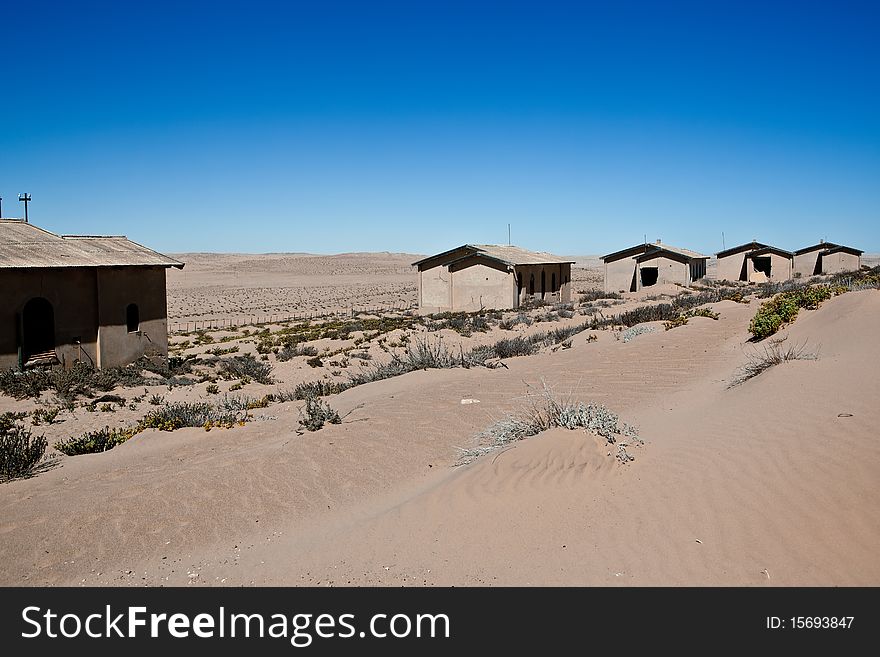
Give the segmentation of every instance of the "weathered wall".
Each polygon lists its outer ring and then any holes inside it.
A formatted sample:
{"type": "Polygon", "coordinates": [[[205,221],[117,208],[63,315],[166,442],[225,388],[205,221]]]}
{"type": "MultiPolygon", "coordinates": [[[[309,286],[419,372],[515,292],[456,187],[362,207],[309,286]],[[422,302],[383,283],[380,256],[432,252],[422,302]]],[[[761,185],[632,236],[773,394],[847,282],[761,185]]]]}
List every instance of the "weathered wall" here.
{"type": "Polygon", "coordinates": [[[859,270],[861,266],[861,261],[860,256],[843,252],[838,252],[830,254],[824,254],[821,259],[822,261],[822,274],[828,274],[855,271],[859,270]]]}
{"type": "Polygon", "coordinates": [[[525,302],[529,295],[529,285],[531,276],[534,276],[535,283],[534,290],[534,296],[550,302],[569,302],[571,298],[571,263],[561,263],[557,264],[533,265],[517,265],[516,274],[522,278],[522,288],[519,292],[519,303],[525,302]],[[545,278],[545,284],[543,297],[541,287],[541,275],[543,271],[545,278]],[[556,279],[556,288],[553,287],[553,277],[555,273],[556,279]]]}
{"type": "Polygon", "coordinates": [[[508,309],[514,307],[516,290],[513,272],[509,272],[506,267],[499,265],[495,267],[484,262],[465,261],[449,266],[452,277],[452,310],[471,312],[486,309],[508,309]]]}
{"type": "Polygon", "coordinates": [[[625,292],[634,291],[637,285],[634,279],[637,269],[637,264],[633,258],[629,257],[615,261],[605,263],[605,292],[625,292]]]}
{"type": "Polygon", "coordinates": [[[21,313],[26,303],[32,298],[43,297],[51,303],[54,313],[56,354],[64,365],[69,366],[76,360],[96,362],[97,321],[96,280],[94,269],[80,268],[59,269],[18,269],[0,270],[0,369],[18,368],[18,337],[21,313]]]}
{"type": "Polygon", "coordinates": [[[819,263],[822,251],[819,249],[793,256],[793,275],[798,274],[802,277],[809,277],[821,272],[819,270],[819,263]]]}
{"type": "Polygon", "coordinates": [[[768,280],[774,282],[779,282],[789,280],[792,276],[792,259],[784,256],[773,253],[761,255],[760,257],[769,257],[771,261],[771,274],[768,279],[762,273],[755,270],[753,258],[748,259],[748,281],[758,283],[768,280]]]}
{"type": "Polygon", "coordinates": [[[451,275],[445,266],[439,265],[419,272],[420,301],[419,306],[421,312],[432,313],[447,310],[451,307],[451,290],[450,285],[451,275]]]}
{"type": "Polygon", "coordinates": [[[734,281],[747,280],[746,257],[748,252],[744,251],[742,252],[733,254],[717,259],[716,279],[721,280],[734,281]],[[743,275],[744,270],[746,271],[745,275],[743,275]]]}
{"type": "Polygon", "coordinates": [[[98,348],[98,367],[124,366],[143,356],[152,358],[167,357],[168,350],[165,269],[158,268],[102,268],[98,270],[99,315],[98,348]],[[126,323],[126,310],[129,304],[137,304],[139,311],[140,323],[137,331],[129,333],[126,323]]]}
{"type": "Polygon", "coordinates": [[[658,271],[657,284],[675,283],[686,286],[689,282],[689,266],[687,263],[674,260],[661,256],[645,260],[638,264],[639,271],[637,277],[637,289],[642,289],[641,280],[641,269],[647,267],[656,267],[658,271]]]}

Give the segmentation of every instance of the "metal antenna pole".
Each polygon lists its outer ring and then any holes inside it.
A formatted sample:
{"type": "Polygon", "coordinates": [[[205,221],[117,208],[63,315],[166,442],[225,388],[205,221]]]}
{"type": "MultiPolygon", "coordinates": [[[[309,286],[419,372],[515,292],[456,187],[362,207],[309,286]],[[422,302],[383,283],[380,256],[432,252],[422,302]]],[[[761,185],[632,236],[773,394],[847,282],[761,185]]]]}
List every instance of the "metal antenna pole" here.
{"type": "Polygon", "coordinates": [[[510,247],[511,243],[511,227],[509,222],[508,224],[508,244],[510,247]]]}
{"type": "Polygon", "coordinates": [[[19,201],[24,202],[24,219],[25,223],[28,223],[28,203],[32,200],[30,193],[19,193],[19,201]]]}

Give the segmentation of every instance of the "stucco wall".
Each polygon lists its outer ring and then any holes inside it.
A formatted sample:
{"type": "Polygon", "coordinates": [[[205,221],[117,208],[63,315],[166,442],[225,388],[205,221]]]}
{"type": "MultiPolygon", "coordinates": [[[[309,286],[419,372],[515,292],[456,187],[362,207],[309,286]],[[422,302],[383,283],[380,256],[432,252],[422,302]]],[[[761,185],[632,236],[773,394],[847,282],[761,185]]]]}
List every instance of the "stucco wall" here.
{"type": "Polygon", "coordinates": [[[36,297],[45,298],[52,306],[54,313],[55,353],[65,368],[80,360],[101,367],[125,365],[144,355],[152,357],[167,356],[167,330],[165,268],[91,268],[21,269],[0,271],[0,369],[17,368],[19,364],[18,345],[21,313],[29,300],[36,297]],[[138,305],[140,320],[139,332],[128,333],[126,323],[126,308],[130,302],[138,305]]]}
{"type": "Polygon", "coordinates": [[[762,273],[756,271],[754,267],[754,259],[748,258],[748,281],[758,283],[767,280],[777,282],[788,280],[792,277],[792,259],[778,254],[771,253],[758,257],[769,257],[771,261],[771,274],[768,280],[762,273]]]}
{"type": "Polygon", "coordinates": [[[637,278],[637,289],[642,289],[641,278],[641,269],[648,267],[656,267],[658,271],[657,284],[675,283],[686,286],[689,282],[689,264],[673,260],[665,257],[660,256],[645,260],[638,264],[639,270],[637,278]]]}
{"type": "Polygon", "coordinates": [[[636,284],[633,279],[637,269],[636,263],[634,259],[630,257],[614,261],[605,263],[605,292],[627,292],[636,290],[636,284]]]}
{"type": "Polygon", "coordinates": [[[144,355],[151,358],[167,357],[168,346],[167,337],[167,314],[165,272],[164,268],[103,268],[98,271],[99,306],[98,367],[111,367],[129,364],[144,355]],[[129,304],[137,304],[139,312],[140,323],[137,331],[129,333],[126,323],[126,310],[129,304]]]}
{"type": "Polygon", "coordinates": [[[22,311],[29,300],[38,297],[45,298],[52,306],[54,314],[56,353],[59,359],[68,367],[76,360],[97,361],[96,342],[97,338],[96,321],[98,312],[95,292],[96,278],[94,269],[68,268],[64,269],[18,269],[0,270],[0,369],[18,368],[18,336],[22,311]]]}
{"type": "Polygon", "coordinates": [[[422,312],[431,313],[449,309],[451,304],[450,285],[451,275],[444,265],[438,265],[424,271],[419,271],[420,300],[419,307],[422,312]]]}
{"type": "Polygon", "coordinates": [[[817,266],[820,260],[821,248],[798,255],[795,255],[793,259],[793,274],[800,274],[801,277],[810,277],[819,272],[817,266]]]}
{"type": "Polygon", "coordinates": [[[745,268],[745,262],[748,252],[745,251],[733,254],[723,257],[717,259],[716,280],[738,281],[747,279],[747,274],[743,277],[743,272],[745,268]]]}
{"type": "Polygon", "coordinates": [[[859,270],[861,266],[860,256],[842,252],[822,255],[822,274],[828,274],[855,271],[859,270]]]}
{"type": "Polygon", "coordinates": [[[520,265],[516,266],[516,272],[522,279],[522,286],[519,297],[519,302],[522,303],[528,298],[530,278],[533,274],[535,281],[534,296],[550,302],[569,302],[571,298],[571,263],[560,263],[558,264],[534,265],[520,265]],[[541,275],[543,271],[545,278],[545,284],[543,296],[541,289],[541,275]],[[555,273],[556,279],[556,289],[553,288],[553,277],[555,273]]]}
{"type": "Polygon", "coordinates": [[[483,309],[507,309],[514,307],[515,293],[515,285],[513,272],[508,272],[505,268],[496,268],[483,263],[465,261],[452,266],[450,272],[452,276],[452,310],[471,312],[483,309]]]}

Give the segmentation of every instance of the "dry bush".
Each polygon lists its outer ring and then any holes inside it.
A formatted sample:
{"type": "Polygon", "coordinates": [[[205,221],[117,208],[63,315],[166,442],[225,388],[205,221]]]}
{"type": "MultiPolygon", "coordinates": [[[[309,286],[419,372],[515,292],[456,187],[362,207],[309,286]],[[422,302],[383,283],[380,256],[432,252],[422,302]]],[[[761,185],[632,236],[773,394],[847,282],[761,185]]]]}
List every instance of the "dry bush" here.
{"type": "Polygon", "coordinates": [[[818,360],[818,351],[807,351],[806,342],[799,344],[786,344],[787,336],[780,339],[772,340],[763,346],[763,351],[756,351],[748,356],[748,362],[740,368],[739,373],[729,385],[729,389],[759,375],[774,366],[785,362],[797,360],[818,360]]]}

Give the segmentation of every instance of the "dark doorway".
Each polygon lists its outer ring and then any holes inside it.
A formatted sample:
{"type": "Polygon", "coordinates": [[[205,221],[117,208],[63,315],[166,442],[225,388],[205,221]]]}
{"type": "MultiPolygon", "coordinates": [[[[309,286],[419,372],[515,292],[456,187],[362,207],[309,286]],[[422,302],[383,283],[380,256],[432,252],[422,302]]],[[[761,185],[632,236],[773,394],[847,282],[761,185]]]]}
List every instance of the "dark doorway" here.
{"type": "Polygon", "coordinates": [[[534,274],[530,274],[529,289],[529,294],[530,296],[534,296],[535,292],[535,279],[534,274]]]}
{"type": "Polygon", "coordinates": [[[753,260],[755,271],[763,273],[769,279],[771,275],[771,257],[754,257],[753,260]]]}
{"type": "Polygon", "coordinates": [[[644,287],[655,285],[658,279],[658,267],[642,267],[640,270],[640,274],[641,286],[644,287]]]}
{"type": "Polygon", "coordinates": [[[54,313],[51,303],[44,298],[38,297],[30,300],[25,304],[22,314],[22,355],[25,363],[33,356],[49,352],[54,353],[55,345],[54,322],[54,313]]]}
{"type": "Polygon", "coordinates": [[[127,331],[131,333],[139,331],[139,310],[137,304],[129,304],[126,309],[126,317],[127,331]]]}
{"type": "Polygon", "coordinates": [[[546,275],[544,270],[542,270],[541,275],[541,296],[542,300],[545,296],[546,290],[546,275]]]}
{"type": "Polygon", "coordinates": [[[554,272],[551,276],[551,292],[555,293],[557,291],[556,282],[556,275],[554,272]]]}

